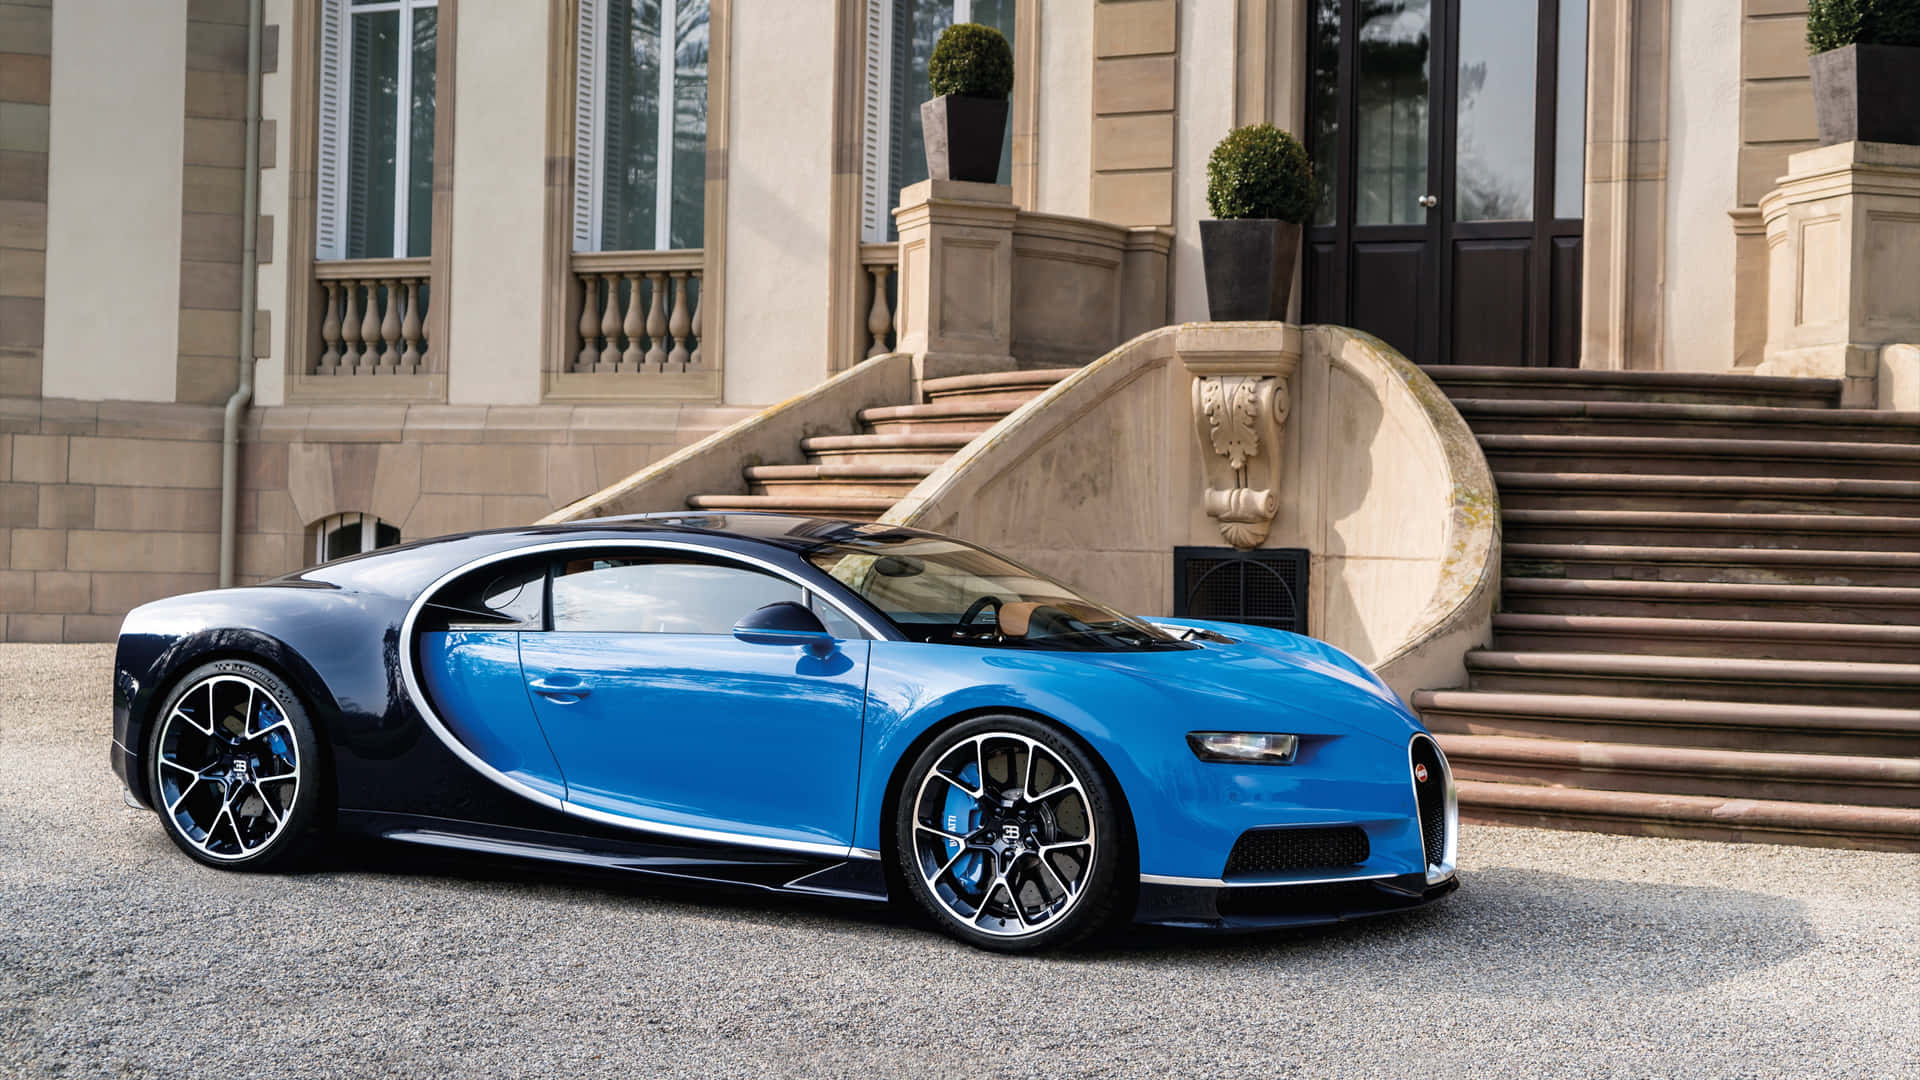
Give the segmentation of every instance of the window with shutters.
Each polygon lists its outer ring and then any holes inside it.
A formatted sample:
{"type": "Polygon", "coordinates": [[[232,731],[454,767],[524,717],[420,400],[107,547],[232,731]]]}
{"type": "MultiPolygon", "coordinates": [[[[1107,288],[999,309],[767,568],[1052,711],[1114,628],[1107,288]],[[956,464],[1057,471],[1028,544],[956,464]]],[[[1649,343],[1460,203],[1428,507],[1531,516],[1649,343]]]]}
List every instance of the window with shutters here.
{"type": "Polygon", "coordinates": [[[316,257],[320,259],[408,258],[430,255],[433,188],[436,56],[438,23],[437,0],[321,0],[319,136],[316,257]]]}
{"type": "MultiPolygon", "coordinates": [[[[940,33],[955,23],[973,22],[993,26],[1014,42],[1016,0],[868,0],[866,47],[866,100],[864,116],[862,234],[869,243],[897,240],[891,213],[902,188],[927,178],[919,105],[931,97],[928,84],[928,63],[940,33]]],[[[1008,183],[1011,169],[1011,123],[1001,157],[1000,183],[1008,183]]]]}
{"type": "Polygon", "coordinates": [[[709,30],[709,0],[578,0],[575,136],[574,247],[575,252],[685,250],[703,248],[709,30]]]}

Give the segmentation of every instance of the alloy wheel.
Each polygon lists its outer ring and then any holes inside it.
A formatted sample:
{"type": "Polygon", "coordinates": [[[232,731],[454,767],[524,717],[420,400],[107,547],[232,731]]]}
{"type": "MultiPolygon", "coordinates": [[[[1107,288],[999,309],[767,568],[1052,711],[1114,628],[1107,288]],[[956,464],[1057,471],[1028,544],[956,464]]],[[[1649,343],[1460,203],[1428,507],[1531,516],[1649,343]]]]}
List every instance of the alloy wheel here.
{"type": "Polygon", "coordinates": [[[1009,938],[1038,933],[1061,921],[1085,896],[1099,841],[1085,783],[1063,757],[1030,737],[1006,731],[992,731],[968,737],[944,753],[925,774],[916,796],[912,829],[913,863],[936,902],[954,920],[981,933],[1009,938]]]}
{"type": "Polygon", "coordinates": [[[208,859],[226,862],[244,860],[264,852],[286,829],[300,792],[302,764],[295,731],[284,704],[262,684],[243,675],[222,673],[206,677],[178,696],[157,737],[156,778],[160,811],[174,823],[179,838],[208,859]]]}

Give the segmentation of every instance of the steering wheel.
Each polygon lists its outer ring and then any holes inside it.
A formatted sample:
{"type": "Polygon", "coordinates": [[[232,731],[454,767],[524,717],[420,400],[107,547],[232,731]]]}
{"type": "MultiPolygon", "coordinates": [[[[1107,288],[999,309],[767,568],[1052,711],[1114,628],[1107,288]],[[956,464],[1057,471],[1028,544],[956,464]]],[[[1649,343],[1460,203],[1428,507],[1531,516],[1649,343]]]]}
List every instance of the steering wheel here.
{"type": "Polygon", "coordinates": [[[971,603],[962,615],[955,627],[955,635],[963,635],[965,630],[982,611],[989,606],[993,607],[996,615],[996,625],[993,632],[998,635],[997,624],[999,612],[1003,602],[996,596],[989,594],[980,597],[971,603]]]}

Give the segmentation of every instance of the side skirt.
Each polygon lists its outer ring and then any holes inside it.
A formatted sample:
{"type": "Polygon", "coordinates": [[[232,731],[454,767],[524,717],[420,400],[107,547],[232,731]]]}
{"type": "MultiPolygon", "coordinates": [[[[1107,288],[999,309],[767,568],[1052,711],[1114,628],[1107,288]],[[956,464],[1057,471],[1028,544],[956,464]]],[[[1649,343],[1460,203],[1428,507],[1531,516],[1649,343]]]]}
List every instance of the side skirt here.
{"type": "Polygon", "coordinates": [[[341,811],[338,816],[340,830],[402,843],[482,855],[526,859],[687,882],[734,886],[870,902],[885,902],[888,898],[882,863],[871,859],[842,860],[720,844],[616,840],[385,811],[341,811]]]}

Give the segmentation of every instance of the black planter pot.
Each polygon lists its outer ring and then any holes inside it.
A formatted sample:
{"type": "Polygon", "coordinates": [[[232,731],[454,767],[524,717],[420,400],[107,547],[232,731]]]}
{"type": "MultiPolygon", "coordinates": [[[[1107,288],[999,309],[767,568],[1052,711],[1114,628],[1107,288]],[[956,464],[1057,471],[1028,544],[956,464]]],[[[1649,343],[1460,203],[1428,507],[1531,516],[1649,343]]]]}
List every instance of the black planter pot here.
{"type": "Polygon", "coordinates": [[[1199,222],[1209,314],[1212,321],[1278,321],[1285,320],[1302,226],[1276,219],[1204,219],[1199,222]]]}
{"type": "Polygon", "coordinates": [[[952,180],[987,183],[997,183],[1009,106],[1007,99],[972,97],[950,94],[924,102],[921,106],[925,150],[929,178],[937,180],[952,180]]]}
{"type": "Polygon", "coordinates": [[[1812,56],[1811,70],[1820,146],[1857,141],[1920,145],[1920,47],[1858,44],[1812,56]]]}

